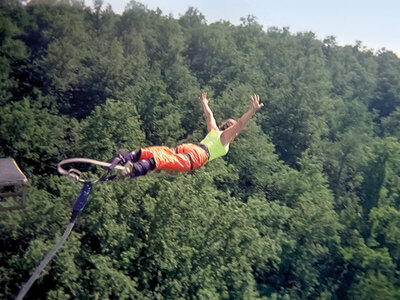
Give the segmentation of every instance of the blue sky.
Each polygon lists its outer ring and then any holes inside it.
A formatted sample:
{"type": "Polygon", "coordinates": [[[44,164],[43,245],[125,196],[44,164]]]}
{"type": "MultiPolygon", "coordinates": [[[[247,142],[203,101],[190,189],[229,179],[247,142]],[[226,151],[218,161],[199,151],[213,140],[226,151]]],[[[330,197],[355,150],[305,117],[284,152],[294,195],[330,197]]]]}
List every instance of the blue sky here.
{"type": "MultiPolygon", "coordinates": [[[[339,0],[333,1],[319,0],[190,0],[138,0],[149,9],[160,8],[165,15],[170,14],[177,18],[186,12],[189,6],[197,8],[205,17],[209,24],[220,20],[227,20],[236,25],[241,23],[240,18],[252,15],[257,18],[257,22],[264,26],[265,30],[272,26],[280,28],[289,27],[292,33],[308,31],[314,32],[318,39],[323,39],[327,36],[332,35],[336,37],[337,42],[341,45],[354,45],[356,41],[362,41],[363,45],[376,51],[382,48],[393,51],[400,57],[400,0],[386,0],[375,1],[367,0],[339,0]]],[[[121,14],[130,0],[104,0],[104,5],[110,4],[114,12],[121,14]]]]}

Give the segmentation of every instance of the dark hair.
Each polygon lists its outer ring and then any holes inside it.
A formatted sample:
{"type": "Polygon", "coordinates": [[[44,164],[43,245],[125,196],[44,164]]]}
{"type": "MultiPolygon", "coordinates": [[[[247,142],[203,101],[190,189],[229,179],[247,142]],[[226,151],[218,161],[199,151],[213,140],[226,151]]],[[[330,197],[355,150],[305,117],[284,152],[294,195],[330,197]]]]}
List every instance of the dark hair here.
{"type": "Polygon", "coordinates": [[[237,122],[233,119],[228,119],[224,121],[223,121],[219,127],[220,130],[222,131],[228,128],[236,123],[237,122]]]}

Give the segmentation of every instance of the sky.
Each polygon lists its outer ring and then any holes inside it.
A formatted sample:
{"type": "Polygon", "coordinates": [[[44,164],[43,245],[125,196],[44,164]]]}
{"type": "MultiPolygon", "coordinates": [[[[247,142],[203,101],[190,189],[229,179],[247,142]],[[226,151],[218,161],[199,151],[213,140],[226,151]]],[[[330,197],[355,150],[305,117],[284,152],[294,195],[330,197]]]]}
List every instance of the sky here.
{"type": "MultiPolygon", "coordinates": [[[[305,32],[311,31],[316,34],[317,38],[321,40],[328,36],[335,36],[338,45],[355,45],[357,41],[361,41],[364,47],[377,51],[383,48],[395,52],[400,58],[400,0],[335,0],[227,0],[137,0],[149,9],[155,10],[158,6],[164,15],[172,14],[173,17],[178,18],[186,12],[189,7],[197,8],[205,17],[208,24],[222,20],[228,21],[235,25],[241,24],[240,18],[250,15],[255,16],[257,21],[266,30],[270,27],[289,27],[290,33],[305,32]]],[[[109,3],[115,13],[121,14],[130,0],[104,0],[104,7],[109,3]]]]}

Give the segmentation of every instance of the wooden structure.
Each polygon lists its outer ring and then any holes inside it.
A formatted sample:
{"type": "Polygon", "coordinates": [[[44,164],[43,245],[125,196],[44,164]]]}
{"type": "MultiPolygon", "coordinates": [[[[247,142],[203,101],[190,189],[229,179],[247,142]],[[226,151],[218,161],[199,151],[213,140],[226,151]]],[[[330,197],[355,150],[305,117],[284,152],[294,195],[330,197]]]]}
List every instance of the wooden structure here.
{"type": "Polygon", "coordinates": [[[9,210],[23,209],[25,205],[26,187],[27,179],[16,163],[14,159],[10,157],[6,158],[0,158],[0,211],[9,210]]]}

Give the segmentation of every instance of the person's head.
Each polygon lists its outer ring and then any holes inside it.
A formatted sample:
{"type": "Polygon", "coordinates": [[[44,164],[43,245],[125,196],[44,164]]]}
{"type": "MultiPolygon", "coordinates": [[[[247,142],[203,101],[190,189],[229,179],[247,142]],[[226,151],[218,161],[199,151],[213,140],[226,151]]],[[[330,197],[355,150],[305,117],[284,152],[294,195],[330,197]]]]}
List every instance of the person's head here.
{"type": "Polygon", "coordinates": [[[219,127],[220,130],[223,131],[228,128],[237,123],[237,121],[233,119],[228,119],[224,121],[223,121],[219,127]]]}

